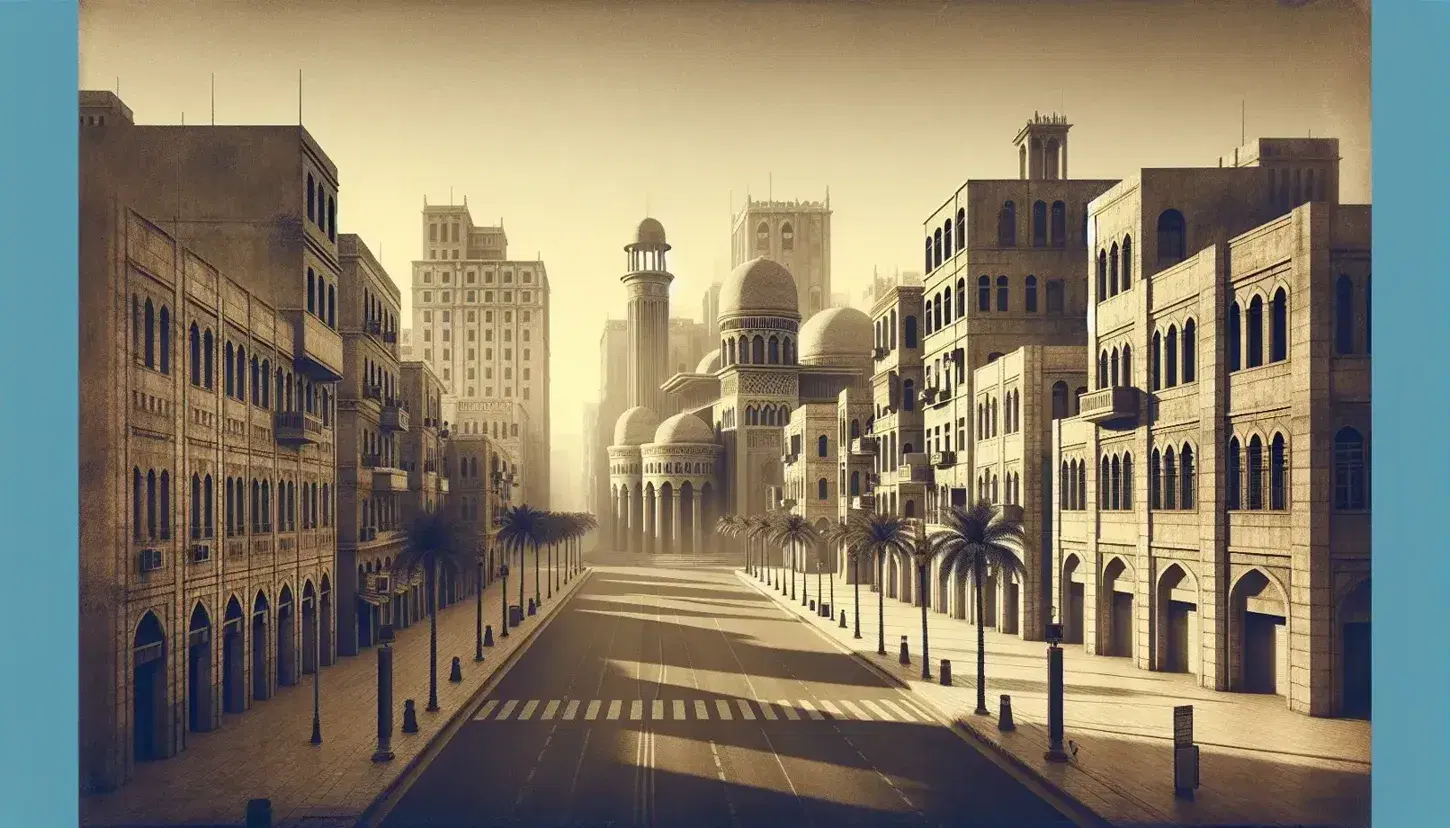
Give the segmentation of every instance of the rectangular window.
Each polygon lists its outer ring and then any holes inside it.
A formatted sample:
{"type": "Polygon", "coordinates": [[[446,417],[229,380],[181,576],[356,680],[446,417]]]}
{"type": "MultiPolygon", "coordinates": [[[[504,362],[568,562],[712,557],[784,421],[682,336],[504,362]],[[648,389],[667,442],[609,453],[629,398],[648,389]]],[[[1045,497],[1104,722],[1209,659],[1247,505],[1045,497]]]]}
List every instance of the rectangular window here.
{"type": "Polygon", "coordinates": [[[467,388],[467,396],[471,397],[475,397],[475,387],[470,384],[467,388]]]}
{"type": "Polygon", "coordinates": [[[513,275],[512,271],[504,271],[503,276],[503,284],[513,284],[513,275]]]}
{"type": "Polygon", "coordinates": [[[527,342],[531,341],[531,330],[526,328],[523,332],[523,341],[527,342]]]}
{"type": "Polygon", "coordinates": [[[511,303],[513,300],[513,296],[512,291],[504,291],[503,296],[503,302],[507,303],[511,303]]]}
{"type": "Polygon", "coordinates": [[[523,291],[521,294],[521,302],[526,303],[531,302],[531,293],[528,291],[523,291]]]}
{"type": "Polygon", "coordinates": [[[451,283],[451,273],[445,270],[442,274],[442,283],[447,284],[451,283]]]}
{"type": "Polygon", "coordinates": [[[467,321],[471,323],[476,322],[476,311],[470,310],[467,316],[467,321]]]}
{"type": "Polygon", "coordinates": [[[493,367],[485,367],[485,379],[493,379],[493,367]]]}
{"type": "Polygon", "coordinates": [[[504,379],[512,379],[513,373],[511,367],[504,367],[504,379]]]}
{"type": "Polygon", "coordinates": [[[442,352],[442,360],[447,361],[451,359],[451,353],[450,349],[445,348],[442,352]]]}
{"type": "Polygon", "coordinates": [[[424,361],[432,361],[432,353],[431,349],[426,349],[425,347],[424,352],[424,361]]]}
{"type": "Polygon", "coordinates": [[[528,400],[530,399],[530,389],[526,387],[522,389],[523,399],[528,400]]]}
{"type": "Polygon", "coordinates": [[[532,272],[524,272],[522,275],[524,284],[532,284],[533,280],[533,276],[532,272]]]}
{"type": "Polygon", "coordinates": [[[475,378],[475,373],[474,368],[470,367],[467,370],[467,379],[471,380],[475,378]]]}
{"type": "MultiPolygon", "coordinates": [[[[442,294],[442,303],[451,303],[451,291],[443,291],[442,294]]],[[[445,279],[446,282],[446,276],[445,279]]]]}
{"type": "MultiPolygon", "coordinates": [[[[443,366],[443,379],[447,381],[451,380],[451,372],[449,366],[443,366]]],[[[446,358],[446,351],[445,353],[445,360],[446,358]]]]}
{"type": "Polygon", "coordinates": [[[531,350],[527,348],[523,350],[523,357],[524,361],[529,361],[531,358],[531,350]]]}
{"type": "Polygon", "coordinates": [[[531,373],[530,369],[526,367],[527,368],[523,368],[522,375],[523,380],[528,381],[531,377],[531,373]]]}
{"type": "Polygon", "coordinates": [[[485,351],[485,360],[493,360],[493,349],[488,347],[485,351]]]}
{"type": "Polygon", "coordinates": [[[429,240],[433,242],[438,242],[438,224],[430,224],[429,229],[429,240]]]}
{"type": "Polygon", "coordinates": [[[432,272],[429,270],[423,270],[423,284],[431,284],[432,280],[432,272]]]}
{"type": "Polygon", "coordinates": [[[442,314],[442,318],[444,323],[451,323],[451,311],[444,310],[442,314]]]}
{"type": "Polygon", "coordinates": [[[504,322],[509,323],[513,322],[513,315],[511,311],[504,311],[504,322]]]}
{"type": "Polygon", "coordinates": [[[493,311],[485,311],[485,321],[488,323],[492,323],[494,320],[494,316],[493,311]]]}
{"type": "Polygon", "coordinates": [[[503,333],[504,333],[504,342],[512,341],[512,329],[505,329],[503,333]]]}
{"type": "Polygon", "coordinates": [[[446,342],[451,340],[451,330],[446,328],[442,330],[442,341],[446,342]]]}
{"type": "Polygon", "coordinates": [[[485,272],[484,279],[485,284],[493,284],[495,276],[493,271],[490,270],[485,272]]]}
{"type": "Polygon", "coordinates": [[[432,322],[432,312],[426,309],[423,313],[423,318],[425,323],[432,322]]]}
{"type": "Polygon", "coordinates": [[[432,342],[432,333],[431,329],[424,329],[423,334],[423,340],[426,342],[432,342]]]}
{"type": "Polygon", "coordinates": [[[513,350],[510,348],[505,348],[504,351],[504,357],[505,361],[512,361],[513,357],[513,350]]]}
{"type": "Polygon", "coordinates": [[[494,396],[494,390],[492,386],[486,387],[485,396],[490,397],[494,396]]]}
{"type": "Polygon", "coordinates": [[[476,356],[476,350],[470,347],[467,351],[467,360],[471,361],[475,360],[476,356]]]}
{"type": "Polygon", "coordinates": [[[423,291],[423,303],[431,303],[432,299],[432,291],[423,291]]]}
{"type": "Polygon", "coordinates": [[[468,303],[472,303],[476,301],[476,292],[471,290],[466,292],[466,300],[468,303]]]}
{"type": "Polygon", "coordinates": [[[484,291],[484,299],[485,303],[492,303],[494,300],[494,291],[484,291]]]}

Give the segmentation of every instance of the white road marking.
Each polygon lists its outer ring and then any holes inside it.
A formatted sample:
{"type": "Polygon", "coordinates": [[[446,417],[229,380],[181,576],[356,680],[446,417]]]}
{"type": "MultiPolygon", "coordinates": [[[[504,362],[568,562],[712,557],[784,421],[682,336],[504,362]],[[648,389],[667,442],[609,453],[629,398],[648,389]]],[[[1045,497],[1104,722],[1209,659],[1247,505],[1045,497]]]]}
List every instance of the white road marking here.
{"type": "Polygon", "coordinates": [[[541,720],[552,720],[560,705],[559,700],[550,700],[546,706],[541,716],[541,720]]]}
{"type": "Polygon", "coordinates": [[[708,720],[709,718],[708,708],[703,700],[698,700],[694,701],[695,715],[696,720],[708,720]]]}
{"type": "Polygon", "coordinates": [[[762,700],[758,700],[757,702],[765,719],[769,721],[776,721],[778,717],[774,710],[773,705],[762,700]]]}
{"type": "Polygon", "coordinates": [[[888,711],[876,705],[869,701],[863,700],[860,703],[862,707],[870,711],[877,720],[896,721],[896,717],[888,711]]]}
{"type": "Polygon", "coordinates": [[[726,700],[721,699],[717,699],[716,702],[719,719],[727,721],[732,720],[733,718],[729,704],[726,700]]]}
{"type": "Polygon", "coordinates": [[[851,702],[843,699],[840,704],[853,718],[864,720],[871,720],[872,716],[851,702]]]}
{"type": "Polygon", "coordinates": [[[738,699],[737,703],[743,719],[751,721],[755,720],[756,718],[748,702],[744,699],[738,699]]]}
{"type": "Polygon", "coordinates": [[[505,702],[496,719],[497,721],[506,720],[517,706],[518,702],[514,700],[510,700],[505,702]]]}
{"type": "Polygon", "coordinates": [[[491,699],[484,704],[474,716],[474,720],[485,720],[494,709],[499,705],[499,701],[495,699],[491,699]]]}
{"type": "Polygon", "coordinates": [[[652,701],[651,710],[651,718],[655,720],[662,720],[664,717],[664,700],[656,699],[652,701]]]}
{"type": "Polygon", "coordinates": [[[531,718],[539,703],[537,700],[530,700],[525,705],[517,719],[521,721],[530,719],[531,718]]]}
{"type": "Polygon", "coordinates": [[[620,719],[621,707],[621,702],[617,700],[611,702],[607,712],[606,719],[610,721],[614,721],[620,719]]]}
{"type": "Polygon", "coordinates": [[[589,721],[594,721],[597,717],[602,702],[594,700],[589,703],[586,710],[585,719],[589,721]]]}
{"type": "Polygon", "coordinates": [[[565,709],[563,716],[564,720],[574,720],[580,704],[579,699],[569,701],[565,709]]]}
{"type": "Polygon", "coordinates": [[[643,703],[641,699],[636,699],[631,702],[630,711],[630,720],[637,721],[642,719],[643,703]]]}
{"type": "Polygon", "coordinates": [[[843,718],[843,715],[840,709],[831,701],[822,700],[820,703],[821,708],[825,710],[832,718],[843,718]]]}
{"type": "Polygon", "coordinates": [[[672,706],[672,718],[675,720],[687,720],[685,703],[681,700],[674,700],[672,706]]]}
{"type": "Polygon", "coordinates": [[[824,716],[818,711],[815,708],[810,701],[804,699],[799,701],[799,705],[807,714],[812,720],[823,720],[824,716]]]}
{"type": "Polygon", "coordinates": [[[800,719],[799,715],[792,704],[787,700],[781,700],[776,703],[781,707],[782,711],[789,720],[795,721],[800,719]]]}
{"type": "Polygon", "coordinates": [[[882,700],[878,702],[881,706],[886,708],[899,715],[905,721],[911,722],[916,721],[916,716],[911,712],[889,700],[882,700]]]}

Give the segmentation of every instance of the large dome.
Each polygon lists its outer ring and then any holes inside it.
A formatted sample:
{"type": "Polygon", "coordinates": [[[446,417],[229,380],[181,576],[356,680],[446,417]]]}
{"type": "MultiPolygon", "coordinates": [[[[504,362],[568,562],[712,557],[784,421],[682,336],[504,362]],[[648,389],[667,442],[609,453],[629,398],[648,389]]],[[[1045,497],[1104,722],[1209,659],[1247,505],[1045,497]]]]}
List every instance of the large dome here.
{"type": "Polygon", "coordinates": [[[754,314],[780,316],[799,319],[799,303],[796,282],[788,270],[776,261],[761,257],[742,264],[733,271],[722,286],[719,297],[719,312],[720,316],[754,314]]]}
{"type": "Polygon", "coordinates": [[[856,362],[870,357],[874,334],[873,324],[866,314],[854,308],[837,307],[824,310],[811,317],[799,331],[799,362],[804,365],[833,365],[856,362]]]}
{"type": "Polygon", "coordinates": [[[641,221],[637,228],[635,243],[639,245],[658,247],[663,246],[667,247],[665,230],[660,222],[653,218],[647,217],[641,221]]]}
{"type": "Polygon", "coordinates": [[[640,446],[650,441],[660,423],[658,415],[647,407],[639,406],[628,410],[621,415],[615,425],[613,446],[640,446]]]}
{"type": "Polygon", "coordinates": [[[695,373],[700,374],[715,374],[721,366],[720,350],[717,347],[704,357],[699,363],[696,369],[695,373]]]}
{"type": "Polygon", "coordinates": [[[653,443],[662,445],[671,444],[710,444],[715,442],[715,435],[713,429],[693,413],[686,412],[672,416],[660,424],[654,435],[653,443]]]}

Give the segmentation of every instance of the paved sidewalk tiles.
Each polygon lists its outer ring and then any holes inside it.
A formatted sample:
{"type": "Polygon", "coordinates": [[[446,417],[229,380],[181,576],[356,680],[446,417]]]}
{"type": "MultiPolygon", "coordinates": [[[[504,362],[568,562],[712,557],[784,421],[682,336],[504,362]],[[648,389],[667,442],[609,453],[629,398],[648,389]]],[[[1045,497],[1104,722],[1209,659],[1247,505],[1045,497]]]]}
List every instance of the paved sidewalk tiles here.
{"type": "MultiPolygon", "coordinates": [[[[498,669],[588,577],[587,567],[506,638],[500,637],[500,582],[484,590],[484,622],[493,626],[496,646],[485,649],[485,662],[474,663],[476,610],[475,598],[465,598],[438,613],[438,690],[440,713],[427,713],[429,620],[395,631],[393,761],[372,763],[377,731],[377,647],[369,647],[357,656],[344,656],[321,673],[322,746],[310,745],[313,697],[312,676],[305,676],[299,684],[278,689],[274,698],[256,703],[247,713],[225,716],[219,730],[189,734],[187,748],[170,759],[140,764],[131,782],[117,791],[81,798],[82,826],[241,825],[249,798],[271,798],[276,828],[350,826],[391,785],[454,717],[459,716],[498,669]],[[404,700],[415,699],[419,733],[401,732],[404,700]],[[452,657],[460,657],[464,681],[456,684],[448,680],[452,657]]],[[[510,598],[517,601],[517,580],[509,580],[510,598]]],[[[526,586],[526,599],[534,595],[532,570],[526,586]]]]}
{"type": "MultiPolygon", "coordinates": [[[[1116,825],[1213,824],[1368,826],[1370,799],[1370,722],[1309,717],[1287,710],[1281,697],[1222,692],[1199,687],[1190,675],[1139,670],[1128,659],[1087,655],[1080,646],[1065,645],[1065,732],[1077,753],[1070,764],[1046,763],[1046,645],[987,630],[987,690],[991,716],[976,716],[976,626],[929,610],[930,682],[920,679],[920,608],[887,596],[885,602],[886,657],[877,655],[877,595],[863,583],[860,595],[862,640],[853,639],[853,587],[835,578],[836,617],[827,620],[742,571],[739,577],[912,691],[1013,762],[1116,825]],[[1172,790],[1172,707],[1193,704],[1195,739],[1201,750],[1201,785],[1192,801],[1177,799],[1172,790]],[[1016,731],[1004,733],[996,728],[1000,694],[1010,694],[1016,731]],[[945,688],[937,682],[942,658],[951,660],[954,685],[945,688]],[[913,664],[898,664],[899,642],[907,634],[913,664]],[[848,629],[838,628],[841,608],[848,612],[848,629]]],[[[815,597],[815,576],[810,577],[810,596],[815,597]]]]}

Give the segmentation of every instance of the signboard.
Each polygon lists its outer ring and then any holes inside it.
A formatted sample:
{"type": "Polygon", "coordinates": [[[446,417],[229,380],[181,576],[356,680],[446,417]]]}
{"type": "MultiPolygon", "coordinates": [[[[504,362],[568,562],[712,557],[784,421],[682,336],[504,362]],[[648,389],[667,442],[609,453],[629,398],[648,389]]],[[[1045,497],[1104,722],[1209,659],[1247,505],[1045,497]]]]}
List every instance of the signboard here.
{"type": "Polygon", "coordinates": [[[1174,747],[1185,747],[1193,744],[1193,705],[1183,705],[1174,707],[1173,715],[1174,727],[1174,747]]]}

